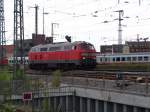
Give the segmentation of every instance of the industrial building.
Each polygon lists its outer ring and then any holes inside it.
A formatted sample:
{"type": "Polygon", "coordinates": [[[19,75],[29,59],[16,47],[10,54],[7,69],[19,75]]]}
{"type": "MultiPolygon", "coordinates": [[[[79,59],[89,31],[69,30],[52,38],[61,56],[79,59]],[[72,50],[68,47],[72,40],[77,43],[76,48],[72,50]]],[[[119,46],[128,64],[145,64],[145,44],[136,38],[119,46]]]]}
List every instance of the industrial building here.
{"type": "Polygon", "coordinates": [[[120,44],[116,45],[118,44],[114,45],[104,45],[100,46],[100,52],[103,53],[131,53],[146,52],[150,52],[150,41],[126,41],[125,44],[120,44]]]}

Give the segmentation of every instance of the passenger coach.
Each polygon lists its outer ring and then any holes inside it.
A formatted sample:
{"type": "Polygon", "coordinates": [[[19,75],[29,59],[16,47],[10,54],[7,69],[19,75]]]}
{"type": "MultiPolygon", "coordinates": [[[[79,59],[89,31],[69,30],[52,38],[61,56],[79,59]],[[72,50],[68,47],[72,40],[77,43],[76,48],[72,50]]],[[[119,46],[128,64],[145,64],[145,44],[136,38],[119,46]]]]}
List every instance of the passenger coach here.
{"type": "Polygon", "coordinates": [[[150,53],[129,53],[127,54],[101,54],[96,57],[97,63],[99,64],[103,64],[118,63],[150,63],[150,53]]]}

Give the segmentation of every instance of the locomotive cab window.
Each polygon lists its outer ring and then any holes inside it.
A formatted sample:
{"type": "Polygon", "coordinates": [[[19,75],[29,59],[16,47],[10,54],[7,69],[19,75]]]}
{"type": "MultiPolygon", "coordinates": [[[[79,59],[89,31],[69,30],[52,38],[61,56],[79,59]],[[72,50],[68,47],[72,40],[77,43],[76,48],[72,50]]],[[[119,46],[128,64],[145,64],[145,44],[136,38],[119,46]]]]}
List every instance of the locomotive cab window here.
{"type": "Polygon", "coordinates": [[[72,46],[72,50],[76,50],[77,48],[77,46],[72,46]]]}

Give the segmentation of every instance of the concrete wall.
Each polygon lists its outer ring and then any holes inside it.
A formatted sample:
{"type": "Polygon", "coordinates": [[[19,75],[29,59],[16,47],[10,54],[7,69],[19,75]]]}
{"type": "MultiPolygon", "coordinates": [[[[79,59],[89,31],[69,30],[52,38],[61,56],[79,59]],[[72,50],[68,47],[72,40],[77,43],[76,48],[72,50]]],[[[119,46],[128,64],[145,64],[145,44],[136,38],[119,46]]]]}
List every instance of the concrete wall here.
{"type": "MultiPolygon", "coordinates": [[[[60,91],[60,89],[54,89],[54,90],[50,92],[50,91],[45,95],[42,93],[37,96],[37,94],[33,94],[33,100],[24,102],[25,105],[32,105],[33,110],[39,111],[41,112],[45,108],[43,105],[44,102],[47,101],[48,108],[51,109],[58,110],[58,109],[62,112],[150,112],[150,98],[149,96],[145,96],[133,94],[127,94],[119,92],[102,90],[98,89],[86,88],[74,86],[75,87],[66,87],[65,92],[60,91]],[[74,92],[69,92],[69,90],[75,90],[75,95],[74,92]]],[[[23,103],[20,99],[22,98],[18,96],[16,98],[14,95],[13,99],[15,99],[13,101],[19,104],[23,103]]]]}

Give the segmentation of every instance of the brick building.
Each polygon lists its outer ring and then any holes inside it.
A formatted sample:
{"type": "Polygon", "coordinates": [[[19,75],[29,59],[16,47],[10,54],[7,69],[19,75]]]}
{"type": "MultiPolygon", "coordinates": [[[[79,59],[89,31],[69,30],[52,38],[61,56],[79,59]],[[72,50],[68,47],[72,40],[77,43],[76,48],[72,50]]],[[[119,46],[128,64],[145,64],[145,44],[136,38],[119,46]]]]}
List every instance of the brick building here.
{"type": "Polygon", "coordinates": [[[150,52],[150,41],[126,41],[125,44],[119,45],[104,45],[100,46],[101,52],[102,53],[131,53],[146,52],[150,52]]]}
{"type": "Polygon", "coordinates": [[[129,46],[129,49],[130,53],[143,52],[150,52],[150,41],[126,41],[125,44],[129,46]]]}
{"type": "Polygon", "coordinates": [[[123,49],[125,45],[102,45],[101,47],[100,45],[101,53],[122,53],[123,51],[123,49]]]}

